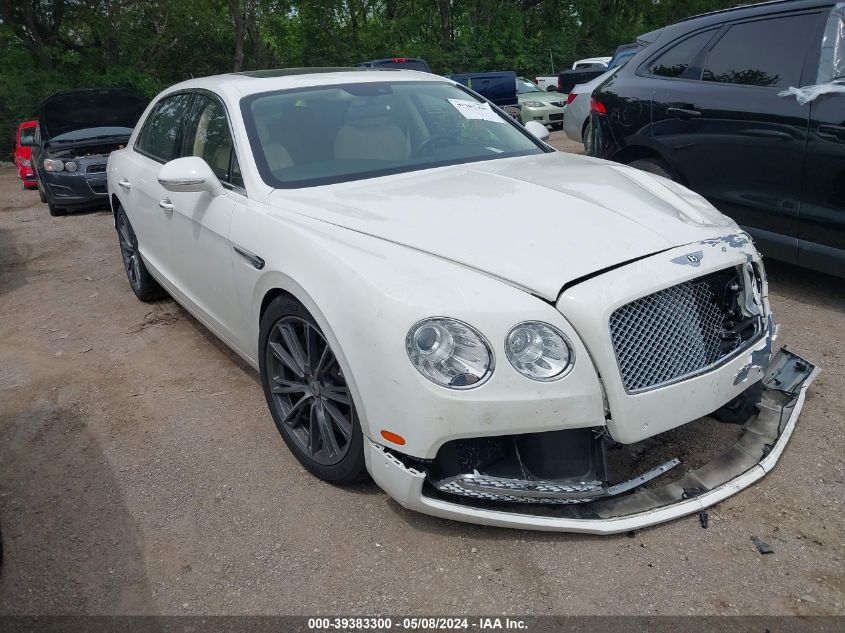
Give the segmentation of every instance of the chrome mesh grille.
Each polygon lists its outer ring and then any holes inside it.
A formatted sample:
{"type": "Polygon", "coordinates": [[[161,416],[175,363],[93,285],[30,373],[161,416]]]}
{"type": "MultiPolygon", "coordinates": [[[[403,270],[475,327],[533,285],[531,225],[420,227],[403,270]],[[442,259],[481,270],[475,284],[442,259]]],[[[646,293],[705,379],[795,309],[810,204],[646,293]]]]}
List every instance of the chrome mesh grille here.
{"type": "Polygon", "coordinates": [[[733,315],[723,303],[727,285],[739,283],[732,270],[722,272],[682,283],[634,301],[616,310],[610,317],[611,336],[624,386],[631,393],[670,383],[698,372],[729,356],[743,345],[742,339],[726,340],[724,335],[726,323],[733,315]]]}

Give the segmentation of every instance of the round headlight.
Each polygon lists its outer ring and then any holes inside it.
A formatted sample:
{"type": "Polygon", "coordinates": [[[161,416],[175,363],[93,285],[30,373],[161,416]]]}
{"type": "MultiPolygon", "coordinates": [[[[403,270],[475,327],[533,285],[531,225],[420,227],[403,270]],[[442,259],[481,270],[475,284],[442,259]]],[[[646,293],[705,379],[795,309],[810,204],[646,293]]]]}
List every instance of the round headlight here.
{"type": "Polygon", "coordinates": [[[411,328],[406,338],[406,349],[413,366],[426,378],[441,386],[454,389],[464,389],[479,386],[489,378],[493,370],[493,355],[490,347],[483,335],[467,324],[457,320],[448,318],[430,318],[419,322],[411,328]]]}
{"type": "Polygon", "coordinates": [[[551,325],[539,322],[525,322],[514,327],[507,336],[505,342],[506,356],[515,369],[528,378],[539,381],[550,381],[562,377],[574,364],[574,351],[563,333],[551,325]]]}
{"type": "Polygon", "coordinates": [[[46,171],[55,172],[61,172],[64,168],[64,164],[62,160],[58,159],[45,159],[43,164],[46,171]]]}
{"type": "Polygon", "coordinates": [[[72,161],[69,161],[64,164],[64,169],[68,172],[73,173],[77,171],[78,167],[77,163],[72,161]]]}

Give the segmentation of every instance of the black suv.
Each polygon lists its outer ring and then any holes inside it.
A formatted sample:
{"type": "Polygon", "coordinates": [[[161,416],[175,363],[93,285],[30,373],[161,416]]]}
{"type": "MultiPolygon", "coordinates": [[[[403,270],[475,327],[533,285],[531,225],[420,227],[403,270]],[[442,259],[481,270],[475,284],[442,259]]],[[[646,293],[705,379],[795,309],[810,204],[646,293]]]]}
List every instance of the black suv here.
{"type": "Polygon", "coordinates": [[[691,18],[639,38],[643,49],[621,70],[593,93],[592,122],[598,132],[596,155],[674,179],[701,194],[751,233],[762,251],[771,257],[845,277],[845,58],[845,10],[834,1],[790,0],[732,9],[691,18]],[[827,92],[802,105],[794,95],[780,96],[787,88],[826,84],[827,92]]]}

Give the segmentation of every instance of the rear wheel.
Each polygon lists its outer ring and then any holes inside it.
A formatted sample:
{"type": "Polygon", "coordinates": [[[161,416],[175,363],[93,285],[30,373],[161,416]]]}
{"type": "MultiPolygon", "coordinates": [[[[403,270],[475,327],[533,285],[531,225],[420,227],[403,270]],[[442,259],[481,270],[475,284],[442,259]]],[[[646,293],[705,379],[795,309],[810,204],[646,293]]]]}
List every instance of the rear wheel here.
{"type": "Polygon", "coordinates": [[[585,149],[585,153],[589,156],[596,156],[596,148],[594,128],[589,117],[583,128],[582,133],[582,138],[585,149]]]}
{"type": "Polygon", "coordinates": [[[658,175],[677,182],[678,180],[677,174],[674,171],[666,162],[659,158],[645,158],[633,161],[629,164],[630,166],[653,174],[658,175]]]}
{"type": "Polygon", "coordinates": [[[138,250],[138,241],[127,215],[122,207],[118,207],[116,221],[116,228],[118,235],[121,255],[128,280],[133,291],[141,301],[151,301],[162,298],[165,294],[163,289],[147,270],[138,250]]]}
{"type": "Polygon", "coordinates": [[[336,484],[348,485],[358,483],[367,478],[363,446],[363,435],[349,388],[335,354],[317,323],[301,303],[289,296],[276,298],[268,307],[262,319],[260,329],[260,373],[265,396],[276,426],[286,444],[303,466],[317,477],[336,484]]]}

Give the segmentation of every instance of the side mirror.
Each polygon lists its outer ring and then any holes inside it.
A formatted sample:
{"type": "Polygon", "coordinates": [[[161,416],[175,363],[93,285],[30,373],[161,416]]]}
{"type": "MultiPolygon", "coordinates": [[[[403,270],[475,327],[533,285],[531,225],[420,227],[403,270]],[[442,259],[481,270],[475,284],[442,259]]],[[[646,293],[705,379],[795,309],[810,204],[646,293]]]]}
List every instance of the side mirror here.
{"type": "Polygon", "coordinates": [[[218,195],[224,191],[223,186],[206,161],[201,158],[193,156],[175,159],[162,166],[158,173],[157,180],[167,190],[173,192],[207,192],[212,195],[218,195]]]}
{"type": "Polygon", "coordinates": [[[524,125],[527,131],[539,140],[544,141],[549,138],[550,134],[546,126],[536,121],[530,121],[524,125]]]}

